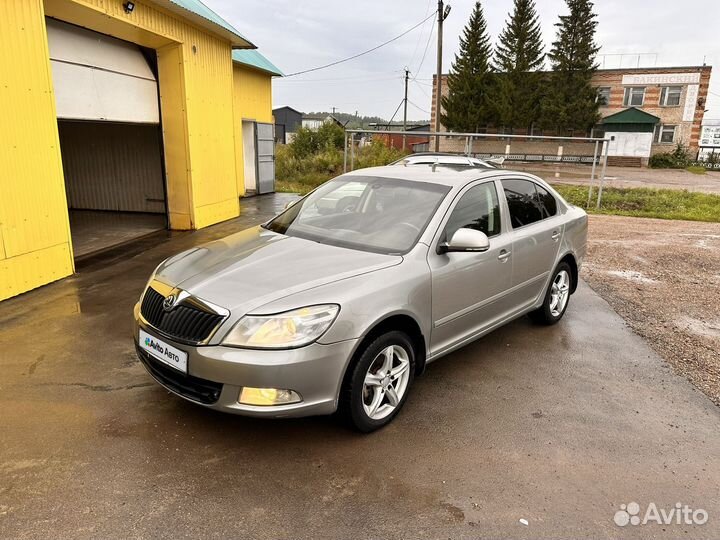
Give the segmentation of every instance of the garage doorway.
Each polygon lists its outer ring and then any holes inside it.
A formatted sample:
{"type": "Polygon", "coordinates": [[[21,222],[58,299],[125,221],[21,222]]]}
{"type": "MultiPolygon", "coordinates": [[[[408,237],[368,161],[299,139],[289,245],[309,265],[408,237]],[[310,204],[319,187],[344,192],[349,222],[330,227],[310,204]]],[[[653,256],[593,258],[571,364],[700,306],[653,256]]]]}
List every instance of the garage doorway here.
{"type": "Polygon", "coordinates": [[[46,20],[58,121],[58,127],[73,248],[76,259],[115,247],[167,228],[167,201],[164,177],[162,141],[159,109],[156,52],[112,37],[49,18],[46,20]]]}

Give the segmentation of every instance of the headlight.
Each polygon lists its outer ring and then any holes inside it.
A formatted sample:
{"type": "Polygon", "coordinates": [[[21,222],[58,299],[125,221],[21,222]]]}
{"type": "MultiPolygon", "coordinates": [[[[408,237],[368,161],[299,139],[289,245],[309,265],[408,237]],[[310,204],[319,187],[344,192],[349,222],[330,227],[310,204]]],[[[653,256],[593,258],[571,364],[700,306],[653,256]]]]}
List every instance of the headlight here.
{"type": "Polygon", "coordinates": [[[271,315],[248,315],[239,320],[223,341],[223,345],[252,348],[282,349],[300,347],[311,343],[319,338],[330,326],[339,312],[339,306],[334,304],[305,307],[283,313],[271,315]]]}

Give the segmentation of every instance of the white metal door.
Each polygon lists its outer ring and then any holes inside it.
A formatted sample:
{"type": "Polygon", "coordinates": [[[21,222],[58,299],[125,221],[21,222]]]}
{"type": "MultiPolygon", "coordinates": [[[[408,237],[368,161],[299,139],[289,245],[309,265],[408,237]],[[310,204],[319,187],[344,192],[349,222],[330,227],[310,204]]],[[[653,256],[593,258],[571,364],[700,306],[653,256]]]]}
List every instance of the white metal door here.
{"type": "Polygon", "coordinates": [[[274,135],[274,125],[269,123],[256,123],[257,172],[258,194],[271,193],[275,191],[274,135]]]}

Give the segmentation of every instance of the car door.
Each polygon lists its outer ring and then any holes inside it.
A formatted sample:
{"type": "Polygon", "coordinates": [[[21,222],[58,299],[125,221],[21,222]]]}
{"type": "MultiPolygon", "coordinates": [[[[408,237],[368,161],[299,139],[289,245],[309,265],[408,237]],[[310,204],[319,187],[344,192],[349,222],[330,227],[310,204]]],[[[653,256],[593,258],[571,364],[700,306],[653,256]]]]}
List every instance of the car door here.
{"type": "Polygon", "coordinates": [[[508,178],[501,181],[507,205],[512,231],[512,256],[513,260],[512,275],[513,301],[519,307],[524,307],[535,302],[540,294],[544,292],[548,277],[556,260],[563,233],[563,222],[557,211],[557,203],[553,195],[540,185],[528,179],[508,178]]]}
{"type": "Polygon", "coordinates": [[[432,309],[433,327],[431,335],[431,354],[440,353],[492,324],[504,316],[511,307],[504,296],[510,287],[512,263],[510,256],[512,240],[501,222],[501,208],[498,190],[500,186],[492,180],[468,186],[458,195],[440,227],[429,251],[428,260],[432,276],[432,309]],[[485,233],[489,237],[490,248],[484,252],[465,252],[437,253],[438,244],[450,239],[456,230],[463,227],[476,229],[485,233]]]}

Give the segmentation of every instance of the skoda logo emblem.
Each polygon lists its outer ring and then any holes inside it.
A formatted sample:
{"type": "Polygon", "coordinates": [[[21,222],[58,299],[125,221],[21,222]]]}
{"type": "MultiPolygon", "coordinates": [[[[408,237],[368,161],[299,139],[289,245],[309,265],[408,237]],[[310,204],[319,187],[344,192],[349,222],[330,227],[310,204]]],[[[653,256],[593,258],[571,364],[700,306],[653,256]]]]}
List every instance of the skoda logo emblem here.
{"type": "Polygon", "coordinates": [[[174,306],[177,299],[176,295],[174,294],[170,294],[164,299],[163,304],[163,309],[166,311],[170,311],[173,307],[174,306]]]}

